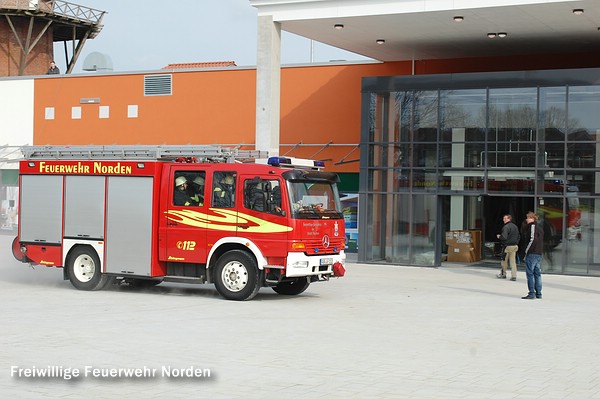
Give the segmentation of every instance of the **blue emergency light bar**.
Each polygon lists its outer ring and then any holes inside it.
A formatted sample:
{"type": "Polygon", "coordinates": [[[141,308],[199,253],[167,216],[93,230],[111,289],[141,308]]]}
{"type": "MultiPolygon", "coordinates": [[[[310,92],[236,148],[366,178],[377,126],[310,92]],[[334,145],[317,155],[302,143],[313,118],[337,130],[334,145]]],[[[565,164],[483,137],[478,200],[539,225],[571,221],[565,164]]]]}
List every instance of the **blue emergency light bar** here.
{"type": "Polygon", "coordinates": [[[298,167],[306,167],[319,169],[325,167],[324,161],[319,161],[304,159],[297,158],[276,156],[277,157],[268,157],[267,164],[272,166],[279,167],[291,167],[289,168],[298,167]]]}
{"type": "Polygon", "coordinates": [[[273,166],[278,167],[282,165],[282,164],[291,166],[291,160],[290,158],[282,157],[269,157],[267,161],[267,164],[273,166]]]}

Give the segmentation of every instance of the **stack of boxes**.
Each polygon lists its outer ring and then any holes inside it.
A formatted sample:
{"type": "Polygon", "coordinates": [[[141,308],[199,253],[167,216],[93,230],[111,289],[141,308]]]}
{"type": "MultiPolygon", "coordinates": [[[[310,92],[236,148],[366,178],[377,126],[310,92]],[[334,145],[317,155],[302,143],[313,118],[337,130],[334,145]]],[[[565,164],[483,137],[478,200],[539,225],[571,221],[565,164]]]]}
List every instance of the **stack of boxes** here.
{"type": "Polygon", "coordinates": [[[481,260],[481,231],[477,230],[457,230],[446,232],[446,243],[448,247],[448,256],[447,261],[452,262],[476,262],[481,260]]]}

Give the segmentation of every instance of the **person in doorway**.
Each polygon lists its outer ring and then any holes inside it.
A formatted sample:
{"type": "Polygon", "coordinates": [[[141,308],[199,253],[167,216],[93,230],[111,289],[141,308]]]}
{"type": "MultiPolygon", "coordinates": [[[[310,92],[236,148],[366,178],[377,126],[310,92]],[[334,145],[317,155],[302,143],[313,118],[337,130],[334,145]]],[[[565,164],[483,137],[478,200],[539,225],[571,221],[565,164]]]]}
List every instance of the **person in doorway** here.
{"type": "Polygon", "coordinates": [[[544,234],[543,230],[538,223],[538,216],[533,212],[531,211],[527,213],[527,221],[528,231],[527,229],[528,242],[524,252],[525,252],[526,274],[527,278],[528,294],[521,299],[542,299],[541,259],[542,260],[544,240],[544,234]]]}
{"type": "Polygon", "coordinates": [[[50,64],[50,66],[47,72],[48,75],[56,74],[60,74],[60,70],[59,69],[56,65],[54,61],[51,61],[50,64]]]}
{"type": "Polygon", "coordinates": [[[501,272],[497,277],[505,280],[508,263],[511,267],[511,281],[516,281],[517,269],[516,256],[520,239],[520,235],[518,227],[512,222],[512,216],[506,213],[503,217],[503,221],[504,225],[500,234],[496,236],[499,238],[503,248],[501,256],[502,256],[501,267],[502,267],[501,272]]]}

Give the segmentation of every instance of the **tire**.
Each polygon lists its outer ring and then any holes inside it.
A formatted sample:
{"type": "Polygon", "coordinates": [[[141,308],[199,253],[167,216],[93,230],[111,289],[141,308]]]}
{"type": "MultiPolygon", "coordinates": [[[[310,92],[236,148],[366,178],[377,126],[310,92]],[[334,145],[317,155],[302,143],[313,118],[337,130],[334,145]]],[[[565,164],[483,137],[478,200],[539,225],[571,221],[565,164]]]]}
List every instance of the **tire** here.
{"type": "Polygon", "coordinates": [[[18,237],[13,238],[12,247],[12,251],[13,255],[17,260],[21,262],[25,263],[29,262],[26,256],[22,251],[21,253],[20,242],[18,241],[18,237]]]}
{"type": "Polygon", "coordinates": [[[106,287],[111,281],[110,276],[106,275],[101,272],[101,265],[97,254],[95,250],[88,246],[79,246],[74,248],[69,256],[67,263],[67,271],[69,279],[73,286],[78,289],[87,291],[100,290],[106,287]]]}
{"type": "Polygon", "coordinates": [[[272,287],[275,292],[281,295],[298,295],[305,291],[309,287],[310,283],[308,277],[300,277],[290,281],[285,281],[280,283],[276,286],[272,287]]]}
{"type": "Polygon", "coordinates": [[[214,276],[215,286],[218,292],[226,299],[242,301],[251,299],[257,294],[261,284],[261,274],[258,269],[256,261],[252,255],[242,250],[233,250],[226,253],[218,259],[215,267],[214,276]]]}

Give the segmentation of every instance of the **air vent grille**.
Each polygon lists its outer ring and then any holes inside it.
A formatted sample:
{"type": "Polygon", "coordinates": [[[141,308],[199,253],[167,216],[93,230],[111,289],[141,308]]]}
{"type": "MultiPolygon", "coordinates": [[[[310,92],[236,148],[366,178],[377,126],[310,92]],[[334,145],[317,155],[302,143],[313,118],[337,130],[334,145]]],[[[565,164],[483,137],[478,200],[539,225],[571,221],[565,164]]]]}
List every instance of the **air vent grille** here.
{"type": "Polygon", "coordinates": [[[172,95],[172,75],[168,74],[163,75],[150,75],[144,76],[144,96],[163,96],[172,95]]]}

